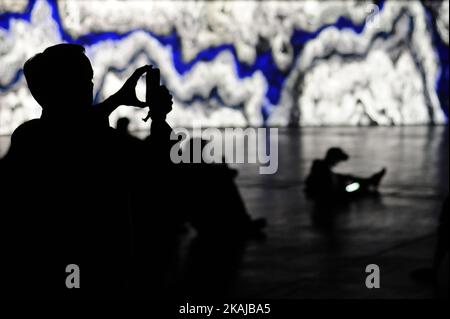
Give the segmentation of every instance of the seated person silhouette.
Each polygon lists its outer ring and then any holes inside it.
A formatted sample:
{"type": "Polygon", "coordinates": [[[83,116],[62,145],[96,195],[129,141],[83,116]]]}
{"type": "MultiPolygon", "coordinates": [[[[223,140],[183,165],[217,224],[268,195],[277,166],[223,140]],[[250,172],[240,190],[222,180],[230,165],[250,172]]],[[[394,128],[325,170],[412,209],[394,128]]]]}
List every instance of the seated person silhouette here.
{"type": "Polygon", "coordinates": [[[222,163],[206,163],[201,155],[199,164],[194,162],[195,144],[200,145],[200,152],[209,141],[203,139],[195,142],[196,138],[188,140],[182,152],[189,152],[190,163],[184,164],[184,172],[183,179],[190,184],[185,187],[186,191],[183,196],[184,201],[188,206],[186,219],[196,230],[200,236],[211,238],[224,239],[260,239],[265,238],[262,230],[266,225],[266,220],[262,218],[258,219],[252,220],[246,209],[238,188],[234,180],[238,174],[237,170],[230,168],[223,160],[222,163]]]}
{"type": "MultiPolygon", "coordinates": [[[[10,295],[69,296],[87,295],[98,297],[115,296],[124,292],[128,288],[127,265],[131,252],[132,232],[132,213],[129,208],[131,188],[139,174],[136,170],[148,159],[141,159],[142,151],[139,147],[132,147],[109,126],[108,117],[119,105],[146,107],[148,103],[137,100],[135,87],[139,78],[150,70],[150,66],[141,67],[134,72],[119,91],[100,104],[93,106],[93,70],[82,46],[67,44],[60,44],[48,48],[27,61],[24,66],[24,75],[31,93],[42,108],[41,117],[24,123],[15,130],[11,138],[11,146],[2,163],[4,207],[0,232],[3,257],[0,272],[9,274],[0,290],[10,295]],[[81,289],[67,289],[65,267],[73,262],[80,267],[81,289]]],[[[171,97],[166,88],[160,87],[151,104],[161,109],[158,114],[171,111],[171,97]]],[[[164,117],[152,118],[152,130],[168,126],[164,117]]],[[[165,138],[167,134],[154,134],[160,138],[165,138]]]]}
{"type": "Polygon", "coordinates": [[[345,199],[355,195],[367,194],[376,192],[379,184],[386,172],[385,168],[368,178],[364,178],[351,175],[340,174],[333,172],[333,168],[342,161],[347,161],[349,157],[341,148],[333,147],[328,150],[324,159],[320,159],[314,160],[309,174],[306,180],[305,194],[312,199],[345,199]]]}

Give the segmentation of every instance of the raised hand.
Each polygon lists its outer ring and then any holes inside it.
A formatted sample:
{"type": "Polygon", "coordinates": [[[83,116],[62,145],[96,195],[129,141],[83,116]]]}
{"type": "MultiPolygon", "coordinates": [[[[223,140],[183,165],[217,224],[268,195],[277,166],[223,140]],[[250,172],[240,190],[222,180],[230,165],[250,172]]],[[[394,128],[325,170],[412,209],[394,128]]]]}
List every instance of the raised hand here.
{"type": "Polygon", "coordinates": [[[149,117],[154,121],[165,120],[166,116],[172,109],[172,96],[165,86],[160,86],[152,92],[150,101],[143,102],[137,98],[135,89],[138,81],[143,75],[153,69],[151,65],[146,65],[135,70],[135,71],[124,84],[121,89],[107,99],[103,102],[94,107],[95,111],[103,118],[107,118],[118,106],[123,105],[138,107],[143,108],[150,107],[149,114],[143,121],[147,121],[149,117]]]}
{"type": "Polygon", "coordinates": [[[139,107],[143,108],[149,106],[146,102],[142,102],[137,98],[135,90],[137,83],[141,76],[148,72],[148,71],[152,69],[152,66],[146,65],[135,70],[135,71],[128,79],[125,83],[120,90],[113,95],[114,101],[119,105],[123,105],[139,107]]]}

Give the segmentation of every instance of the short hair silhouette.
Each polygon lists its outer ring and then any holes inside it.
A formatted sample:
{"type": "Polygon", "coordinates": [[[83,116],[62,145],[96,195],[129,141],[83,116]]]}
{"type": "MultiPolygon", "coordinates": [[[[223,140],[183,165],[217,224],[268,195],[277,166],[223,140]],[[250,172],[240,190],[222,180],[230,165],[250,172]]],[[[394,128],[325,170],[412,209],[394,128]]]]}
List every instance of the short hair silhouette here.
{"type": "Polygon", "coordinates": [[[48,48],[29,59],[25,64],[23,71],[29,88],[32,95],[44,110],[59,111],[63,112],[69,110],[73,111],[75,107],[79,110],[85,107],[91,107],[93,100],[93,85],[92,81],[93,75],[93,70],[90,62],[85,53],[84,47],[72,44],[59,44],[48,48]]]}
{"type": "Polygon", "coordinates": [[[327,161],[336,162],[345,161],[349,159],[349,158],[348,154],[344,152],[341,148],[337,147],[332,147],[327,150],[326,157],[325,157],[327,161]]]}

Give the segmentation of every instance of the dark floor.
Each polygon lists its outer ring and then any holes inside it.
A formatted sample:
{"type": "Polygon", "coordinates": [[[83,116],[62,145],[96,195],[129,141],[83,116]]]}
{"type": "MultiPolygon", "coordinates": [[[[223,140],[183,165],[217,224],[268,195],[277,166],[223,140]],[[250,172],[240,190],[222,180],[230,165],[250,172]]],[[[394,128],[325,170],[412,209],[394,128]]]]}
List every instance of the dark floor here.
{"type": "MultiPolygon", "coordinates": [[[[201,265],[206,271],[198,270],[197,279],[212,283],[218,291],[222,283],[231,287],[227,294],[238,297],[295,298],[423,298],[432,297],[432,290],[430,286],[419,284],[410,279],[410,274],[414,269],[430,265],[433,252],[437,219],[442,201],[448,192],[449,179],[448,166],[448,127],[398,127],[348,128],[307,128],[300,130],[279,130],[279,169],[276,175],[260,175],[255,164],[239,165],[240,175],[237,180],[240,190],[252,217],[266,217],[269,222],[266,242],[249,242],[245,247],[224,250],[201,265]],[[340,171],[368,175],[385,166],[389,169],[380,189],[381,197],[362,199],[342,209],[327,229],[317,226],[313,213],[312,203],[307,200],[302,191],[304,179],[314,158],[322,157],[330,146],[341,146],[352,156],[348,162],[338,167],[340,171]],[[369,264],[378,264],[381,271],[381,288],[368,290],[365,285],[365,267],[369,264]]],[[[7,150],[8,138],[0,136],[0,157],[7,150]]],[[[182,256],[187,253],[190,242],[186,240],[182,249],[182,256]]],[[[177,275],[182,277],[184,272],[181,265],[177,275]]]]}
{"type": "Polygon", "coordinates": [[[239,281],[239,295],[253,296],[297,298],[410,298],[431,296],[431,289],[418,285],[410,280],[409,273],[417,267],[426,266],[430,261],[432,250],[437,217],[443,197],[448,193],[448,131],[446,127],[408,127],[392,128],[378,127],[374,128],[310,128],[299,131],[288,131],[280,134],[280,165],[278,174],[271,176],[258,175],[253,169],[242,170],[238,180],[242,194],[252,215],[268,217],[270,224],[268,231],[269,240],[263,244],[253,244],[249,246],[245,255],[239,281]],[[302,193],[303,181],[313,159],[322,156],[330,146],[341,146],[351,155],[350,160],[337,169],[366,176],[386,165],[388,172],[380,188],[381,198],[361,200],[351,205],[337,216],[332,231],[322,231],[314,227],[312,221],[312,205],[302,193]],[[365,287],[365,266],[371,263],[379,265],[381,272],[381,289],[371,291],[365,287]]]}

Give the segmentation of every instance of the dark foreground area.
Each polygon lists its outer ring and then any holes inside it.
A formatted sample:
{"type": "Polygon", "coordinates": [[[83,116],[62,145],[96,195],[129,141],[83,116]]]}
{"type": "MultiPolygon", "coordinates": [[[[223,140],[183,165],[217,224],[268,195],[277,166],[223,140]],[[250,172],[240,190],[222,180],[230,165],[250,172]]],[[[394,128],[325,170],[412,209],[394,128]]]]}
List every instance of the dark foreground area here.
{"type": "MultiPolygon", "coordinates": [[[[306,128],[298,130],[279,129],[279,167],[276,175],[260,175],[256,164],[234,165],[240,172],[237,182],[249,213],[255,218],[264,217],[268,220],[267,239],[263,241],[252,241],[245,244],[216,247],[195,243],[195,232],[190,230],[180,238],[179,254],[169,276],[169,290],[177,290],[185,296],[196,295],[197,291],[208,291],[208,297],[276,298],[433,298],[433,286],[414,281],[410,275],[415,269],[431,266],[436,238],[435,234],[442,202],[448,193],[449,178],[448,167],[448,127],[386,127],[352,128],[306,128]],[[322,157],[328,148],[334,146],[342,147],[352,157],[337,168],[341,172],[350,172],[364,176],[383,167],[387,167],[387,173],[380,187],[380,196],[361,199],[338,208],[332,215],[316,216],[311,202],[303,194],[304,181],[313,159],[322,157]],[[381,289],[367,289],[365,267],[369,264],[378,264],[381,272],[381,289]]],[[[9,137],[0,137],[0,158],[7,151],[9,137]]]]}

